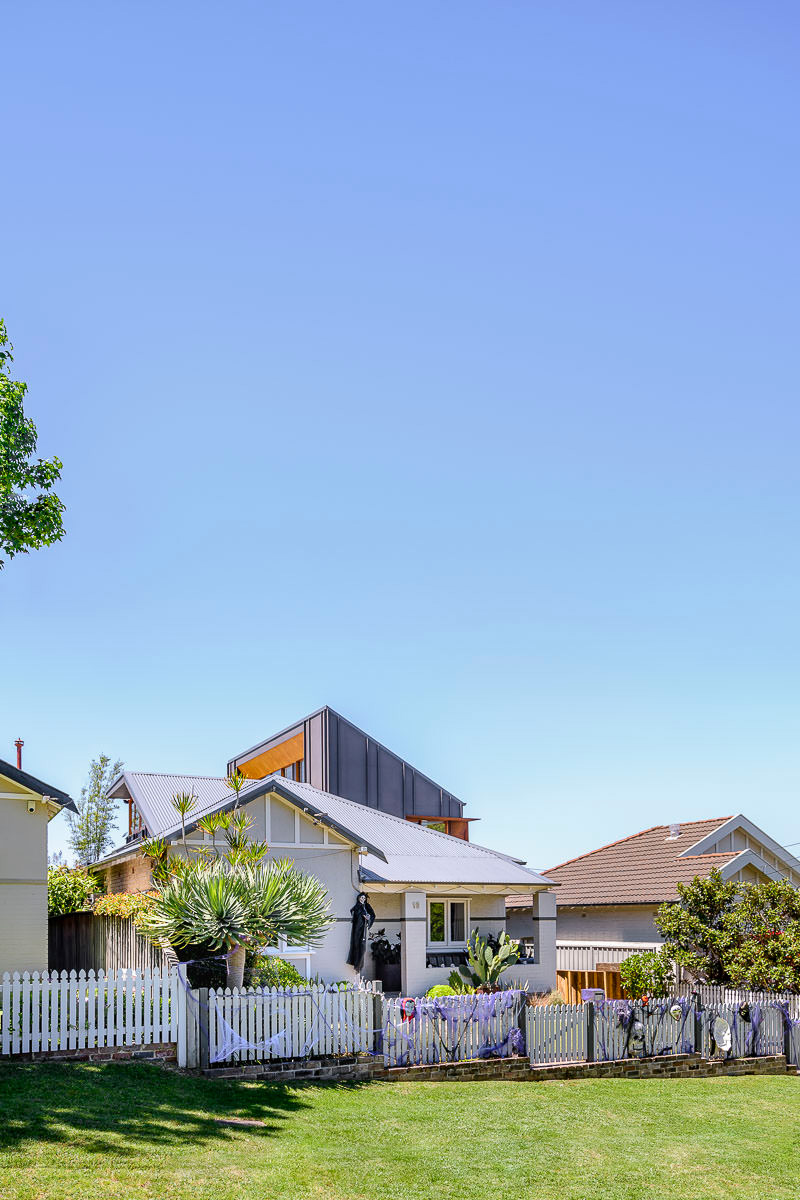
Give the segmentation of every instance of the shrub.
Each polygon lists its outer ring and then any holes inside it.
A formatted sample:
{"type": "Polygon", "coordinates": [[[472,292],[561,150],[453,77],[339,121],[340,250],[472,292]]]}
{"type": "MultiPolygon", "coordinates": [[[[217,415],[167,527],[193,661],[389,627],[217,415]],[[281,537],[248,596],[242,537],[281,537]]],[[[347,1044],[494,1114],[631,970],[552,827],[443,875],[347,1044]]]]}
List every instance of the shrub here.
{"type": "Polygon", "coordinates": [[[246,957],[244,982],[246,986],[266,988],[287,988],[299,986],[307,986],[308,982],[299,972],[292,963],[275,956],[255,953],[248,953],[246,957]]]}
{"type": "Polygon", "coordinates": [[[102,890],[102,885],[98,880],[83,868],[71,869],[65,866],[48,868],[48,915],[62,915],[90,909],[93,896],[102,890]]]}
{"type": "Polygon", "coordinates": [[[622,987],[627,997],[634,1000],[647,996],[663,996],[668,995],[673,983],[673,964],[666,949],[662,948],[659,952],[647,951],[632,955],[620,963],[620,974],[622,987]]]}
{"type": "Polygon", "coordinates": [[[157,893],[151,891],[143,893],[113,893],[100,897],[94,904],[94,915],[99,916],[119,917],[125,919],[133,919],[134,925],[138,928],[142,923],[146,914],[150,911],[155,901],[157,893]]]}
{"type": "Polygon", "coordinates": [[[426,997],[434,998],[457,995],[456,991],[448,985],[441,984],[432,986],[426,993],[426,997]]]}

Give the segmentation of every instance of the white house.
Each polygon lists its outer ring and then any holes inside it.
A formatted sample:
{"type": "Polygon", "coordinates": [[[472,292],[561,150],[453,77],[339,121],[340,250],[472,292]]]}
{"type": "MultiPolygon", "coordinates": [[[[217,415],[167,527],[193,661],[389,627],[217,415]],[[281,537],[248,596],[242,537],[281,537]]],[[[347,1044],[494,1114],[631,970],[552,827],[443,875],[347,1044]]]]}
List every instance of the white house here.
{"type": "MultiPolygon", "coordinates": [[[[548,879],[526,868],[522,861],[400,817],[327,793],[304,782],[274,774],[245,783],[238,803],[252,821],[251,837],[269,843],[269,858],[292,858],[299,868],[318,877],[328,890],[334,923],[323,945],[313,953],[300,949],[286,954],[304,963],[309,973],[331,982],[355,977],[347,962],[353,906],[360,891],[366,891],[376,915],[376,928],[385,928],[390,939],[401,933],[402,992],[409,995],[421,995],[433,984],[446,982],[452,968],[462,959],[469,932],[477,927],[482,935],[499,933],[506,928],[506,898],[517,895],[534,896],[543,913],[555,907],[548,879]]],[[[143,835],[163,837],[175,853],[181,853],[181,830],[171,797],[180,791],[196,795],[196,804],[186,824],[189,847],[207,846],[209,838],[196,828],[196,819],[211,812],[230,810],[236,802],[225,778],[123,773],[108,794],[128,802],[130,815],[128,842],[95,864],[111,891],[143,891],[150,886],[149,868],[140,853],[143,835]]],[[[540,936],[528,938],[529,957],[516,968],[514,977],[540,992],[555,986],[555,922],[542,921],[540,936]]],[[[368,953],[363,974],[374,978],[373,964],[368,953]]]]}
{"type": "Polygon", "coordinates": [[[74,802],[67,794],[0,759],[0,972],[46,970],[48,965],[47,850],[47,823],[63,808],[75,809],[74,802]]]}

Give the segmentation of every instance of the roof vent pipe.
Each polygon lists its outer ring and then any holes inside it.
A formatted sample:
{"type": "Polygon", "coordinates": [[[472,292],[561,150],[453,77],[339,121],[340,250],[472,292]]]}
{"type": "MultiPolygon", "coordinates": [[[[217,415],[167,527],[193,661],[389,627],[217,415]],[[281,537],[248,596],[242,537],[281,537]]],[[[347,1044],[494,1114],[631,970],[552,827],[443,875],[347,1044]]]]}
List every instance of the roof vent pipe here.
{"type": "Polygon", "coordinates": [[[669,832],[667,840],[675,840],[679,838],[680,834],[680,823],[671,823],[669,826],[669,832]]]}
{"type": "Polygon", "coordinates": [[[23,739],[19,738],[14,741],[17,752],[17,769],[22,769],[22,750],[24,743],[23,739]]]}

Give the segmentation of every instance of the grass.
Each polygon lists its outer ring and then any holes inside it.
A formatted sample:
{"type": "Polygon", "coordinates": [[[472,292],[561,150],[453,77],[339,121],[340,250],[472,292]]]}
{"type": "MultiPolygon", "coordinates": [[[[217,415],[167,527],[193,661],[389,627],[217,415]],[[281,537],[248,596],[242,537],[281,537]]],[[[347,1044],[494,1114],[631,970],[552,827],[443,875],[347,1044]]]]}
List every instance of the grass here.
{"type": "Polygon", "coordinates": [[[18,1200],[130,1200],[492,1200],[657,1200],[691,1197],[701,1200],[796,1200],[800,1192],[800,1079],[796,1077],[747,1077],[694,1080],[426,1083],[278,1087],[246,1082],[213,1082],[180,1075],[149,1064],[54,1064],[0,1067],[0,1197],[18,1200]],[[260,1126],[225,1127],[214,1119],[235,1117],[264,1122],[260,1126]]]}

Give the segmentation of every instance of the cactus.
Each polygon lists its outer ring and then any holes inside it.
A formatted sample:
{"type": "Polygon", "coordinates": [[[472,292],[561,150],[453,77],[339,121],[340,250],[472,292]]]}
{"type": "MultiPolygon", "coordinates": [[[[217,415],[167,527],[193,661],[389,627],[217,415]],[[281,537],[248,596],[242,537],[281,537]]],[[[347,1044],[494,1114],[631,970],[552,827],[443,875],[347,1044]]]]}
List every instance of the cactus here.
{"type": "Polygon", "coordinates": [[[496,985],[503,972],[508,968],[517,964],[520,959],[520,943],[512,939],[503,931],[498,938],[491,937],[481,938],[476,928],[471,932],[467,947],[467,963],[460,966],[459,971],[463,982],[454,971],[450,978],[450,986],[454,986],[454,977],[458,980],[461,990],[465,990],[464,981],[473,988],[496,985]]]}

